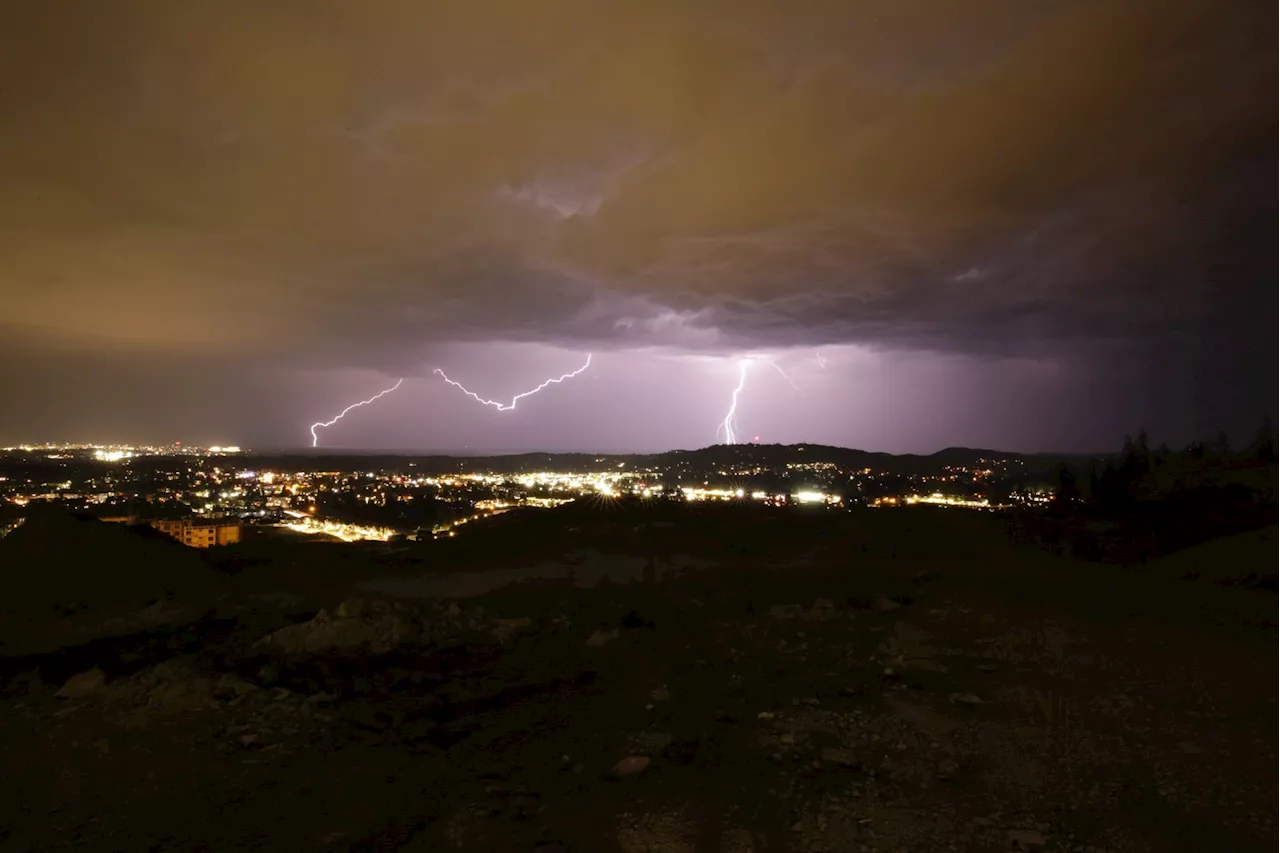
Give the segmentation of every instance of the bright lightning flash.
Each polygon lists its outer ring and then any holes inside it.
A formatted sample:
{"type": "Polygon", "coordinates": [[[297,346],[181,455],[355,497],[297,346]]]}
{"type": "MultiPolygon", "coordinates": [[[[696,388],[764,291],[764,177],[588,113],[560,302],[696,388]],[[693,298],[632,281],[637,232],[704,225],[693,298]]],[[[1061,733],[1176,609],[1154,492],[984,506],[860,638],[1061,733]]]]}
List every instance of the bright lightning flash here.
{"type": "Polygon", "coordinates": [[[825,368],[826,364],[826,360],[822,355],[821,351],[814,351],[820,368],[825,368]]]}
{"type": "Polygon", "coordinates": [[[320,428],[330,427],[352,410],[369,404],[399,388],[404,380],[401,378],[392,386],[368,399],[352,404],[344,409],[332,419],[326,422],[318,422],[310,426],[310,431],[313,438],[312,447],[318,446],[318,436],[316,430],[320,428]]]}
{"type": "Polygon", "coordinates": [[[755,360],[763,360],[772,367],[799,393],[803,393],[801,388],[783,368],[773,360],[763,356],[749,356],[741,359],[738,383],[732,394],[730,407],[723,421],[717,427],[716,432],[717,438],[722,430],[725,435],[725,444],[737,444],[736,417],[736,411],[739,397],[745,386],[748,365],[755,360]]]}
{"type": "Polygon", "coordinates": [[[484,405],[493,407],[499,411],[508,411],[516,408],[517,402],[521,399],[532,395],[544,389],[550,385],[561,383],[584,372],[591,365],[592,355],[588,354],[585,363],[575,371],[565,374],[557,378],[548,379],[534,389],[516,395],[506,404],[496,401],[483,398],[447,376],[442,369],[437,368],[433,372],[443,378],[445,382],[457,388],[470,397],[484,405]]]}
{"type": "Polygon", "coordinates": [[[725,435],[725,444],[737,444],[736,423],[736,411],[739,396],[745,385],[748,367],[751,360],[745,358],[740,361],[739,380],[732,394],[730,407],[724,419],[717,428],[717,437],[722,429],[725,435]]]}

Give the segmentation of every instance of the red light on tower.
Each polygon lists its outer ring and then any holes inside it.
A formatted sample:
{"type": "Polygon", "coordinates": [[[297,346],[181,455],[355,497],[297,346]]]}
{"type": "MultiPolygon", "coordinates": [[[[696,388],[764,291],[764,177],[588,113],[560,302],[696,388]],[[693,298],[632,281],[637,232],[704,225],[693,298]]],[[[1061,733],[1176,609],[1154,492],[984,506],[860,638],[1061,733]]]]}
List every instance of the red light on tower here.
{"type": "Polygon", "coordinates": [[[179,441],[175,441],[174,445],[177,447],[180,447],[182,443],[179,441]]]}

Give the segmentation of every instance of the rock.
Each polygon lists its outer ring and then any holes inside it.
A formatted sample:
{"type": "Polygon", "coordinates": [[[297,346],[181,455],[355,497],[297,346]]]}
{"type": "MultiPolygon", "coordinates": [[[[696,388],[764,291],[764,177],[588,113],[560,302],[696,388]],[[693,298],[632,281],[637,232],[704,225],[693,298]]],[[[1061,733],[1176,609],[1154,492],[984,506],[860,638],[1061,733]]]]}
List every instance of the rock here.
{"type": "Polygon", "coordinates": [[[920,570],[913,576],[913,580],[918,583],[934,581],[934,575],[927,570],[920,570]]]}
{"type": "Polygon", "coordinates": [[[978,671],[985,673],[990,673],[996,671],[996,666],[993,664],[981,664],[977,666],[978,671]]]}
{"type": "Polygon", "coordinates": [[[493,635],[503,642],[520,633],[530,630],[533,626],[533,621],[529,616],[506,619],[494,619],[493,635]]]}
{"type": "Polygon", "coordinates": [[[240,745],[246,748],[258,743],[260,739],[257,734],[246,734],[241,736],[237,739],[240,745]]]}
{"type": "Polygon", "coordinates": [[[757,719],[766,721],[774,719],[776,715],[772,712],[766,711],[762,711],[757,714],[757,719]]]}
{"type": "Polygon", "coordinates": [[[820,753],[822,761],[844,767],[853,767],[857,766],[858,762],[855,756],[850,750],[832,747],[824,747],[820,753]]]}
{"type": "Polygon", "coordinates": [[[245,696],[259,689],[258,686],[246,680],[230,674],[223,674],[214,685],[215,696],[224,699],[233,699],[245,696]]]}
{"type": "Polygon", "coordinates": [[[881,595],[876,597],[874,601],[874,606],[877,611],[881,613],[887,613],[899,609],[902,605],[886,596],[881,595]]]}
{"type": "Polygon", "coordinates": [[[1011,829],[1007,831],[1007,837],[1010,843],[1016,847],[1022,849],[1029,849],[1033,847],[1040,847],[1044,846],[1048,843],[1048,839],[1041,833],[1035,830],[1021,829],[1011,829]]]}
{"type": "Polygon", "coordinates": [[[773,619],[789,619],[801,617],[803,611],[799,604],[788,604],[786,605],[775,605],[770,607],[767,614],[773,619]]]}
{"type": "Polygon", "coordinates": [[[400,644],[418,638],[419,628],[407,614],[396,612],[384,602],[365,603],[361,600],[353,599],[340,605],[335,616],[331,617],[326,610],[320,610],[311,621],[286,627],[264,637],[255,644],[287,655],[310,654],[328,651],[385,653],[400,644]],[[344,612],[358,611],[362,614],[359,618],[342,616],[344,612]]]}
{"type": "Polygon", "coordinates": [[[793,745],[795,742],[795,734],[787,732],[780,735],[779,742],[785,745],[793,745]]]}
{"type": "Polygon", "coordinates": [[[950,698],[952,702],[971,705],[981,705],[985,704],[984,700],[972,693],[958,693],[956,694],[951,694],[950,698]]]}
{"type": "Polygon", "coordinates": [[[818,621],[830,618],[835,614],[835,605],[830,599],[818,598],[814,602],[807,615],[810,620],[818,621]]]}
{"type": "Polygon", "coordinates": [[[619,779],[628,776],[639,774],[646,770],[652,761],[648,756],[638,755],[633,755],[625,758],[620,761],[613,767],[611,775],[619,779]]]}
{"type": "Polygon", "coordinates": [[[337,618],[357,619],[361,618],[365,610],[366,606],[365,600],[361,598],[353,598],[340,603],[336,611],[337,618]]]}
{"type": "Polygon", "coordinates": [[[102,686],[106,680],[105,674],[98,666],[87,671],[71,676],[56,695],[60,698],[73,699],[81,698],[93,692],[102,686]]]}
{"type": "Polygon", "coordinates": [[[588,639],[586,644],[590,647],[600,647],[616,639],[620,636],[620,632],[617,628],[608,631],[600,630],[596,630],[588,639]]]}
{"type": "Polygon", "coordinates": [[[670,692],[667,686],[664,684],[652,691],[651,695],[654,702],[665,702],[671,700],[670,692]]]}

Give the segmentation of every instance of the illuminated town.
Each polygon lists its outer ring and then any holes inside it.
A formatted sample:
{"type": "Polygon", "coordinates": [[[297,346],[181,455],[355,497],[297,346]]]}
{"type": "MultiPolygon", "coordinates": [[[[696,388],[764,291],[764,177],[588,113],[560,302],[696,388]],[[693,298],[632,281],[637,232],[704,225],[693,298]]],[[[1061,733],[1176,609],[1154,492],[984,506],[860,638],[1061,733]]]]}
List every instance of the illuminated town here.
{"type": "Polygon", "coordinates": [[[291,457],[259,455],[234,446],[47,444],[0,448],[0,506],[19,508],[35,503],[51,504],[113,521],[150,524],[191,545],[204,547],[240,541],[226,528],[277,529],[347,541],[453,537],[468,522],[522,508],[547,508],[574,501],[660,501],[753,503],[774,507],[807,507],[831,511],[924,505],[998,511],[1047,503],[1051,494],[1049,475],[1028,471],[1026,460],[1009,454],[999,459],[974,458],[970,464],[941,463],[929,457],[897,457],[818,447],[737,446],[645,456],[534,455],[465,459],[450,457],[291,457]],[[846,463],[839,456],[876,457],[877,465],[846,463]]]}

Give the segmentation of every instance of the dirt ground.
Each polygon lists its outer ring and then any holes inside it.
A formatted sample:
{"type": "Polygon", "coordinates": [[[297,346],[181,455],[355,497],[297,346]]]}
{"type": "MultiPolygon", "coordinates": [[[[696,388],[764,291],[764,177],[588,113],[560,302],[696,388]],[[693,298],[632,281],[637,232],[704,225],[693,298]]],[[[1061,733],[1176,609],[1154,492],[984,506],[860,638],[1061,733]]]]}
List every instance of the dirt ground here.
{"type": "MultiPolygon", "coordinates": [[[[183,628],[135,634],[47,654],[0,658],[0,850],[218,850],[755,852],[770,851],[1268,851],[1276,849],[1276,595],[1175,579],[1155,565],[1136,571],[1068,562],[1015,545],[997,526],[956,514],[802,519],[787,527],[684,516],[670,529],[635,524],[617,550],[644,563],[639,580],[622,583],[587,567],[567,577],[534,580],[455,601],[359,592],[365,575],[323,592],[325,613],[307,622],[296,611],[315,591],[232,588],[209,617],[183,628]]],[[[566,558],[591,561],[605,546],[595,539],[566,558]]],[[[529,542],[515,539],[504,565],[518,564],[529,542]]],[[[398,575],[429,572],[411,560],[398,575]]]]}

